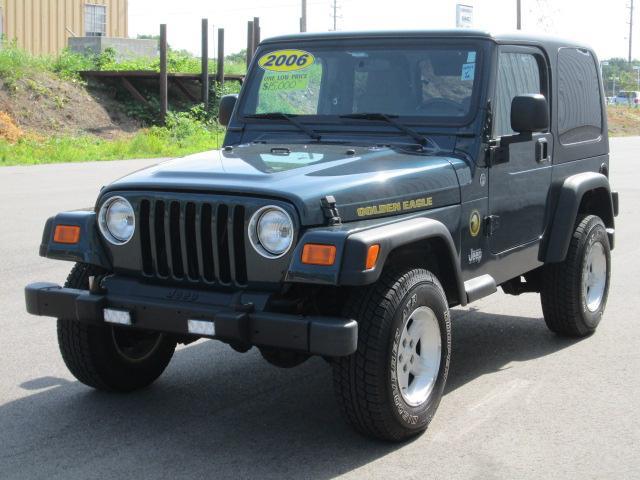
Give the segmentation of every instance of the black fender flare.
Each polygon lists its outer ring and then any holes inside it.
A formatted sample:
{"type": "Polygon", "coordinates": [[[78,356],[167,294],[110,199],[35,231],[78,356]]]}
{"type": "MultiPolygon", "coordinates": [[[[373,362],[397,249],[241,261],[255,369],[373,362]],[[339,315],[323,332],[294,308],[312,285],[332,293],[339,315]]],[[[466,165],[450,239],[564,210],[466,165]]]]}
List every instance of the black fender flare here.
{"type": "Polygon", "coordinates": [[[615,210],[608,178],[603,174],[592,172],[584,172],[565,178],[559,190],[555,211],[550,220],[550,224],[548,228],[548,234],[541,250],[541,259],[544,263],[563,262],[568,251],[575,224],[584,195],[588,192],[598,190],[605,190],[607,200],[598,206],[604,213],[602,218],[608,231],[612,249],[614,237],[614,222],[615,210]]]}
{"type": "Polygon", "coordinates": [[[92,211],[79,210],[60,213],[53,217],[49,218],[46,222],[39,251],[40,256],[47,258],[95,265],[108,270],[112,270],[111,261],[102,244],[98,230],[96,213],[92,211]],[[54,233],[57,225],[71,225],[80,227],[80,241],[76,244],[62,244],[54,241],[54,233]]]}
{"type": "Polygon", "coordinates": [[[441,249],[445,252],[446,258],[439,258],[446,262],[447,274],[451,279],[450,286],[454,291],[448,293],[448,297],[457,297],[455,302],[466,306],[467,298],[460,268],[459,256],[451,232],[442,222],[430,218],[418,217],[354,232],[324,230],[320,229],[307,232],[299,243],[286,276],[287,281],[292,282],[347,286],[360,286],[375,283],[379,278],[389,255],[396,249],[422,241],[437,241],[441,249]],[[302,264],[300,258],[304,243],[320,243],[337,245],[336,265],[328,267],[306,265],[302,264]],[[380,250],[375,267],[369,270],[365,267],[368,248],[376,244],[380,245],[380,250]]]}
{"type": "MultiPolygon", "coordinates": [[[[460,268],[459,256],[452,236],[448,228],[440,221],[430,218],[419,217],[362,231],[348,236],[345,248],[345,254],[340,275],[340,284],[347,285],[361,285],[374,283],[380,276],[389,255],[399,248],[423,241],[437,241],[445,257],[438,260],[445,262],[447,273],[452,279],[450,287],[454,289],[457,297],[457,304],[466,305],[467,297],[460,268]],[[373,269],[365,270],[365,263],[369,246],[380,244],[380,251],[376,265],[373,269]]],[[[453,296],[448,292],[448,297],[453,296]]],[[[443,285],[447,290],[447,285],[443,285]]]]}

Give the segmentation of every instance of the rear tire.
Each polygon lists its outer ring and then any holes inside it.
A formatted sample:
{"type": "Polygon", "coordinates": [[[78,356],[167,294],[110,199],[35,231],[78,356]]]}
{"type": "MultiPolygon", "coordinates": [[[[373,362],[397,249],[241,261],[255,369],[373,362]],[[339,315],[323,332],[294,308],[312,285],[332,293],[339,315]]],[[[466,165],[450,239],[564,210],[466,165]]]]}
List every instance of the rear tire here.
{"type": "MultiPolygon", "coordinates": [[[[58,319],[57,327],[59,348],[66,366],[79,381],[91,387],[101,390],[127,392],[146,387],[158,378],[166,368],[174,353],[176,342],[161,333],[144,332],[127,328],[108,325],[88,325],[69,319],[58,319]]],[[[89,276],[104,274],[102,270],[86,264],[76,264],[65,283],[65,287],[89,290],[89,276]]]]}
{"type": "Polygon", "coordinates": [[[611,267],[610,246],[605,226],[599,217],[592,215],[578,217],[566,258],[563,262],[550,264],[544,266],[541,288],[541,301],[545,322],[550,330],[562,336],[583,337],[592,334],[596,329],[602,318],[608,297],[611,267]]]}
{"type": "Polygon", "coordinates": [[[334,360],[333,367],[335,392],[344,417],[358,431],[368,436],[393,441],[401,441],[423,432],[428,426],[440,402],[446,381],[450,361],[451,331],[448,303],[442,288],[433,274],[423,269],[395,269],[384,272],[376,284],[354,291],[345,305],[345,316],[358,320],[358,347],[356,353],[334,360]]]}

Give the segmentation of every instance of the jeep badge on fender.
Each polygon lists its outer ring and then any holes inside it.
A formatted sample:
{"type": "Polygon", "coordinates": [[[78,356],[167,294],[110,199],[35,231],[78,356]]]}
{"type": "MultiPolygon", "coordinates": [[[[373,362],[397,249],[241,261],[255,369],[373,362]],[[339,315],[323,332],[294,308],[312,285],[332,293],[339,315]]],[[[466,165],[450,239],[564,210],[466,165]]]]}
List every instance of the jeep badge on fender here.
{"type": "Polygon", "coordinates": [[[336,397],[346,420],[362,434],[398,442],[424,431],[436,412],[446,385],[452,350],[450,307],[468,304],[502,289],[508,294],[539,292],[546,325],[559,335],[585,337],[596,331],[607,302],[619,196],[609,188],[609,150],[603,92],[596,55],[585,45],[537,36],[496,36],[462,28],[453,31],[328,33],[284,36],[261,42],[239,95],[222,97],[219,118],[227,127],[223,149],[166,162],[122,178],[101,190],[93,211],[62,212],[46,221],[40,254],[45,257],[76,262],[64,286],[38,282],[25,287],[28,312],[58,319],[58,340],[63,359],[78,380],[96,389],[124,392],[143,388],[161,376],[178,344],[210,337],[242,353],[257,347],[265,360],[279,367],[294,367],[314,355],[322,356],[333,368],[336,397]]]}

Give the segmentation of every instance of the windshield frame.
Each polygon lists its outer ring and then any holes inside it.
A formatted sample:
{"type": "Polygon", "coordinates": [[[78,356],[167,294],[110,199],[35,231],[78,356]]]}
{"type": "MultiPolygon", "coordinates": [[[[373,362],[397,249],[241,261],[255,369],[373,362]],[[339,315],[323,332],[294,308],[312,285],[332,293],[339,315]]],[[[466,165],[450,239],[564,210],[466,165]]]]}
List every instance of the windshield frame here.
{"type": "MultiPolygon", "coordinates": [[[[420,50],[420,46],[426,49],[449,48],[476,50],[476,67],[473,87],[469,109],[465,116],[400,115],[395,117],[404,124],[418,126],[462,127],[470,124],[477,116],[482,93],[486,86],[486,65],[488,64],[490,43],[483,39],[464,37],[425,37],[408,38],[355,38],[348,41],[332,39],[297,41],[270,42],[259,47],[252,60],[248,74],[243,85],[236,111],[236,119],[245,124],[264,122],[264,119],[251,118],[252,112],[245,112],[253,89],[259,88],[262,77],[258,59],[270,52],[282,49],[296,48],[301,50],[319,48],[350,50],[356,48],[380,50],[405,47],[420,50]]],[[[310,125],[360,125],[371,122],[355,119],[340,118],[340,115],[320,115],[290,114],[310,125]]],[[[284,123],[284,120],[272,119],[268,122],[284,123]]],[[[323,77],[327,73],[323,70],[323,77]]]]}

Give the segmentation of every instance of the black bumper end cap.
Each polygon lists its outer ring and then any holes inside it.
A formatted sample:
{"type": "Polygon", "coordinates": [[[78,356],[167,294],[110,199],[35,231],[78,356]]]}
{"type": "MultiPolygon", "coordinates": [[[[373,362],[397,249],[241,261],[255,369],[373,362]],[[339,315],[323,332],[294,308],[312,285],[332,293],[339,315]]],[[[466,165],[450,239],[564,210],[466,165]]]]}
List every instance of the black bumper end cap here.
{"type": "Polygon", "coordinates": [[[331,357],[338,357],[350,355],[356,351],[357,347],[358,329],[358,323],[354,320],[350,320],[336,321],[329,318],[315,317],[309,321],[309,352],[331,357]]]}
{"type": "Polygon", "coordinates": [[[60,286],[54,283],[44,282],[31,283],[25,287],[25,299],[27,312],[34,315],[43,315],[43,312],[41,308],[42,291],[61,290],[60,286]]]}

